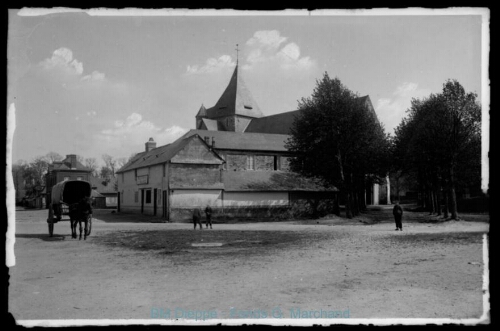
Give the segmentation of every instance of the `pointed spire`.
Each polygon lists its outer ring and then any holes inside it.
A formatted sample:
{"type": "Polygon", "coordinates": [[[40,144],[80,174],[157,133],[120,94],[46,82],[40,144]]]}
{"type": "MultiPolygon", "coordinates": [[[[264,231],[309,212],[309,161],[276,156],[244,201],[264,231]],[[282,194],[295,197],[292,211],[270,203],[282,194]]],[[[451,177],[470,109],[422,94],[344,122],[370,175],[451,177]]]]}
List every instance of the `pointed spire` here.
{"type": "Polygon", "coordinates": [[[203,117],[207,115],[206,109],[203,104],[202,104],[196,116],[197,117],[203,117]]]}
{"type": "Polygon", "coordinates": [[[214,118],[231,115],[239,115],[256,118],[262,117],[263,115],[258,105],[251,94],[238,71],[238,65],[236,65],[233,74],[227,87],[215,105],[207,110],[207,116],[210,118],[214,118]]]}

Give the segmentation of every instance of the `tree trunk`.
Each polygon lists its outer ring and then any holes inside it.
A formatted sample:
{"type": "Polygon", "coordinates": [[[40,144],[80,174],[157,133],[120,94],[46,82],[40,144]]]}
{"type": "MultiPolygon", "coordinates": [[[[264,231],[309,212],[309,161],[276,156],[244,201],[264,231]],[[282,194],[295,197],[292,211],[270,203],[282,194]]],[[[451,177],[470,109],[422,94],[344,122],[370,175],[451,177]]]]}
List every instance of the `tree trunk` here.
{"type": "Polygon", "coordinates": [[[333,212],[336,216],[340,216],[340,212],[339,199],[339,193],[336,193],[335,196],[334,201],[333,212]]]}
{"type": "Polygon", "coordinates": [[[455,186],[454,171],[452,167],[450,170],[450,205],[451,219],[456,220],[458,220],[457,202],[456,197],[455,186]]]}
{"type": "Polygon", "coordinates": [[[443,193],[444,195],[444,217],[446,220],[449,216],[449,206],[448,191],[446,188],[443,193]]]}
{"type": "Polygon", "coordinates": [[[426,194],[427,198],[427,202],[429,214],[433,214],[434,210],[434,206],[432,198],[432,193],[431,191],[427,191],[426,194]]]}
{"type": "Polygon", "coordinates": [[[353,194],[353,214],[354,216],[358,216],[359,214],[359,206],[358,195],[357,191],[354,191],[353,194]]]}
{"type": "Polygon", "coordinates": [[[441,199],[440,192],[438,191],[436,191],[436,202],[438,210],[438,216],[441,216],[442,215],[441,204],[441,199]]]}
{"type": "Polygon", "coordinates": [[[361,196],[359,198],[360,204],[360,208],[362,212],[365,212],[366,210],[366,197],[365,192],[366,188],[363,188],[362,190],[357,193],[361,196]]]}
{"type": "Polygon", "coordinates": [[[352,202],[351,193],[348,191],[346,191],[345,194],[345,204],[346,216],[348,219],[352,219],[353,215],[352,214],[351,204],[352,202]]]}

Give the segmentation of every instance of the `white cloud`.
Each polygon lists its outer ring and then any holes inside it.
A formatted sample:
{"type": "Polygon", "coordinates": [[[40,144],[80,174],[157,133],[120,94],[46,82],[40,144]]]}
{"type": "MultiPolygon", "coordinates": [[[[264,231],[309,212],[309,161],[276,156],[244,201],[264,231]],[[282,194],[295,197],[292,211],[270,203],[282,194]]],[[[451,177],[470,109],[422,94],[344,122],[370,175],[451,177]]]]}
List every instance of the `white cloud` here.
{"type": "Polygon", "coordinates": [[[61,47],[53,52],[52,57],[44,60],[39,63],[40,67],[47,71],[58,74],[64,76],[61,78],[75,78],[81,81],[86,82],[101,81],[105,80],[105,74],[97,71],[93,71],[90,75],[81,76],[83,75],[83,63],[73,58],[73,53],[69,48],[61,47]]]}
{"type": "Polygon", "coordinates": [[[48,70],[57,69],[62,70],[68,74],[81,75],[83,72],[83,64],[75,59],[73,59],[73,54],[71,50],[63,47],[54,51],[51,58],[46,59],[39,64],[43,67],[48,70]]]}
{"type": "Polygon", "coordinates": [[[397,87],[390,98],[382,98],[378,99],[375,109],[380,120],[384,125],[387,132],[392,134],[394,130],[401,122],[401,121],[405,116],[406,110],[410,108],[412,98],[422,98],[428,96],[431,92],[431,90],[419,88],[417,83],[405,82],[397,87]]]}
{"type": "Polygon", "coordinates": [[[263,31],[259,31],[255,32],[253,37],[249,39],[246,43],[249,46],[253,46],[262,47],[270,49],[277,49],[281,43],[285,42],[287,38],[280,36],[280,32],[276,30],[265,30],[263,31]]]}
{"type": "Polygon", "coordinates": [[[82,77],[82,81],[103,81],[105,78],[105,74],[97,71],[93,71],[90,75],[85,75],[87,76],[82,77]]]}
{"type": "Polygon", "coordinates": [[[175,125],[168,128],[162,128],[157,126],[151,121],[144,120],[141,114],[133,113],[124,120],[116,120],[112,128],[104,130],[98,135],[98,139],[106,143],[108,149],[117,150],[117,154],[128,155],[133,152],[138,152],[142,151],[145,142],[152,138],[157,142],[157,146],[165,145],[172,142],[184,134],[188,130],[175,125]]]}
{"type": "Polygon", "coordinates": [[[223,55],[218,58],[211,58],[207,59],[205,65],[201,66],[196,65],[190,66],[188,65],[186,74],[202,74],[218,72],[226,68],[234,67],[236,64],[229,55],[223,55]]]}
{"type": "Polygon", "coordinates": [[[296,43],[292,42],[284,44],[287,39],[288,38],[280,36],[280,32],[276,30],[270,31],[259,31],[255,32],[254,36],[248,40],[246,44],[249,50],[248,55],[246,59],[247,63],[243,67],[243,69],[248,70],[261,66],[267,66],[284,70],[302,70],[309,69],[315,66],[315,62],[309,57],[301,57],[300,47],[296,43]]]}

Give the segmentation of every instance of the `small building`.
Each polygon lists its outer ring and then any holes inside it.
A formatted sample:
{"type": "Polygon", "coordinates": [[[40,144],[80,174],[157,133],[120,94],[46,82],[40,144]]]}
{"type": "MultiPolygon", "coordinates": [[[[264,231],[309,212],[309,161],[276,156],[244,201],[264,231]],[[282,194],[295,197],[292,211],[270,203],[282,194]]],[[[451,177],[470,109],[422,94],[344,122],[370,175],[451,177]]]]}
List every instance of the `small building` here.
{"type": "Polygon", "coordinates": [[[94,193],[95,197],[94,202],[96,208],[117,208],[118,204],[117,177],[101,178],[93,176],[90,176],[90,181],[92,188],[96,193],[94,193]]]}
{"type": "Polygon", "coordinates": [[[80,163],[77,159],[77,155],[71,154],[66,156],[66,158],[61,161],[55,161],[51,164],[49,164],[47,173],[45,176],[46,190],[47,194],[46,199],[47,209],[51,199],[52,187],[56,184],[62,181],[71,180],[79,180],[90,181],[91,170],[86,167],[80,163]]]}

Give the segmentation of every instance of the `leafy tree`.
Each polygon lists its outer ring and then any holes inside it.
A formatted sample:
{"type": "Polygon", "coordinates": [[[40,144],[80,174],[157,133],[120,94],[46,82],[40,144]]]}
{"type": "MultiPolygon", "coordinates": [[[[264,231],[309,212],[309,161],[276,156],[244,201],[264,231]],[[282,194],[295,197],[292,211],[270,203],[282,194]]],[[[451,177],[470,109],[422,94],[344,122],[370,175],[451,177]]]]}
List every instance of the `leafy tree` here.
{"type": "Polygon", "coordinates": [[[113,157],[107,154],[103,154],[102,157],[103,160],[105,164],[105,167],[109,169],[110,170],[110,174],[113,178],[115,175],[115,174],[117,162],[113,157]]]}
{"type": "Polygon", "coordinates": [[[292,170],[308,177],[317,177],[323,179],[325,187],[335,187],[339,189],[346,206],[346,215],[349,219],[354,215],[358,214],[364,205],[364,194],[367,184],[378,181],[387,174],[389,164],[390,146],[384,131],[374,113],[369,110],[359,97],[343,85],[338,78],[332,79],[325,73],[322,80],[318,81],[311,97],[302,99],[299,103],[300,112],[293,123],[291,130],[291,135],[286,144],[287,148],[298,156],[291,159],[290,166],[292,170]]]}
{"type": "Polygon", "coordinates": [[[394,166],[402,172],[417,179],[423,198],[422,204],[432,213],[441,214],[441,199],[445,201],[444,217],[448,217],[448,210],[453,220],[458,218],[456,192],[456,186],[466,187],[480,180],[480,134],[481,108],[476,99],[477,95],[473,93],[466,93],[463,87],[455,80],[448,80],[443,86],[442,93],[432,94],[428,97],[421,100],[413,100],[407,116],[397,128],[392,150],[394,166]]]}

